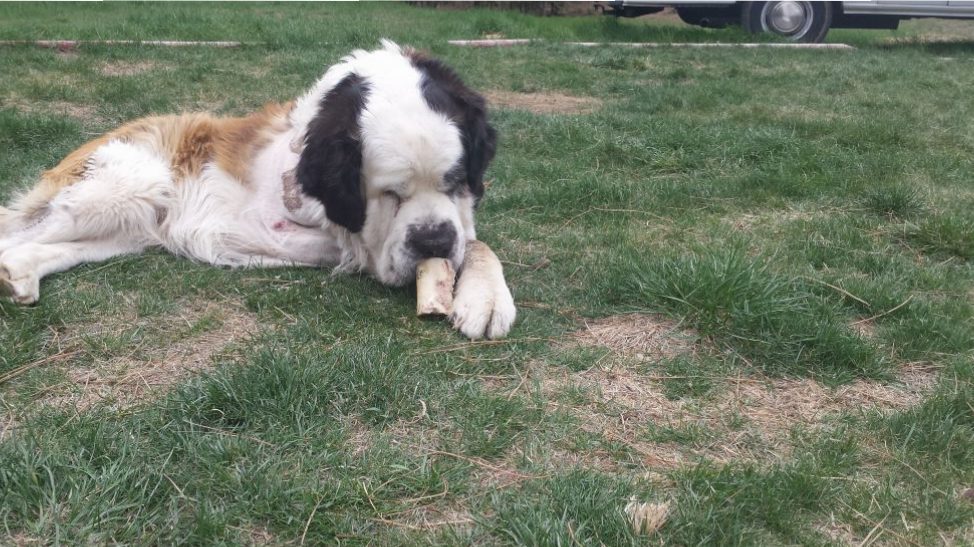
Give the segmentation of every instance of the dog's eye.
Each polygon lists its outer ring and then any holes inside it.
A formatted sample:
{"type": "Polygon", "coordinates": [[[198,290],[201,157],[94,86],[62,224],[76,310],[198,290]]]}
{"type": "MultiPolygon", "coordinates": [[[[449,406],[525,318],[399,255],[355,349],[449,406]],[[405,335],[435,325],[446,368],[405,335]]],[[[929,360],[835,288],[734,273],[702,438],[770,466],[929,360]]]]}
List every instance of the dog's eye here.
{"type": "Polygon", "coordinates": [[[393,200],[397,205],[401,203],[402,199],[398,194],[392,191],[387,191],[383,193],[384,196],[389,198],[393,200]]]}

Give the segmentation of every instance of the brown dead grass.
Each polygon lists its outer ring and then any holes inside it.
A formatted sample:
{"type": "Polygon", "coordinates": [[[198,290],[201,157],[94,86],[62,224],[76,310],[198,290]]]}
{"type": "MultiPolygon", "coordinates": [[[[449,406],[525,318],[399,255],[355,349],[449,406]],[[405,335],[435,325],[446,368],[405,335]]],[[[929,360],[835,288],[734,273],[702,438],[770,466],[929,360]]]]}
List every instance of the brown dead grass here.
{"type": "Polygon", "coordinates": [[[12,415],[0,415],[0,442],[4,441],[8,437],[12,435],[17,426],[17,422],[12,415]]]}
{"type": "MultiPolygon", "coordinates": [[[[918,363],[901,369],[896,383],[885,384],[860,380],[833,390],[809,379],[723,378],[724,390],[709,400],[667,399],[663,392],[664,376],[637,372],[636,362],[664,358],[697,351],[692,331],[680,330],[679,325],[658,316],[631,314],[588,321],[565,345],[592,345],[608,349],[610,358],[587,370],[575,373],[538,364],[526,372],[547,399],[549,407],[572,415],[583,432],[606,440],[599,449],[575,450],[519,442],[501,458],[488,460],[440,450],[447,432],[428,420],[423,406],[414,418],[402,420],[378,432],[352,419],[349,424],[351,450],[355,455],[365,452],[379,436],[415,456],[456,459],[471,464],[472,494],[459,500],[450,495],[447,487],[416,500],[416,505],[377,519],[382,524],[412,530],[465,527],[473,521],[468,509],[472,498],[577,466],[631,473],[634,467],[649,470],[671,469],[704,460],[720,464],[735,461],[766,463],[786,458],[794,448],[793,430],[828,428],[840,414],[901,410],[918,403],[936,379],[933,369],[918,363]],[[702,443],[692,444],[647,441],[646,429],[653,427],[698,427],[711,433],[702,443]],[[619,456],[622,445],[630,456],[619,456]],[[563,396],[572,389],[572,397],[563,396]]],[[[648,535],[665,521],[665,512],[652,507],[654,517],[632,522],[648,535]]],[[[497,384],[496,379],[484,380],[490,388],[515,395],[523,382],[512,378],[518,386],[497,384]]]]}
{"type": "MultiPolygon", "coordinates": [[[[936,379],[936,369],[923,363],[905,365],[898,371],[896,383],[860,380],[832,389],[810,379],[781,379],[753,375],[706,379],[718,386],[718,393],[706,399],[669,399],[665,394],[665,381],[693,379],[644,372],[648,363],[702,350],[697,335],[673,322],[654,315],[626,314],[589,321],[572,335],[565,347],[591,346],[608,349],[607,356],[580,373],[536,363],[527,373],[551,407],[572,415],[583,431],[605,439],[607,445],[628,447],[633,461],[622,462],[604,449],[580,453],[562,449],[550,454],[550,467],[582,465],[614,469],[620,464],[670,468],[701,459],[722,463],[733,461],[769,462],[787,457],[794,447],[793,432],[797,430],[816,430],[830,427],[841,415],[904,410],[916,404],[931,390],[936,379]],[[688,444],[650,441],[649,431],[664,429],[683,431],[689,429],[704,433],[688,444]]],[[[489,388],[509,393],[512,387],[506,383],[485,382],[489,388]]]]}
{"type": "Polygon", "coordinates": [[[98,69],[100,74],[104,76],[132,76],[141,74],[155,70],[161,66],[158,63],[150,61],[126,62],[128,61],[104,62],[98,69]]]}
{"type": "MultiPolygon", "coordinates": [[[[724,378],[725,390],[711,400],[669,399],[663,394],[662,383],[670,377],[641,374],[624,365],[616,364],[575,373],[560,370],[542,369],[537,380],[552,406],[573,415],[583,430],[628,447],[642,466],[672,468],[701,458],[715,462],[780,460],[790,454],[794,446],[791,434],[795,429],[816,430],[829,427],[840,415],[903,410],[918,403],[933,386],[936,371],[922,365],[907,366],[899,371],[896,383],[890,384],[861,380],[832,390],[811,379],[724,378]],[[713,436],[698,444],[658,443],[645,440],[647,428],[697,428],[713,436]],[[593,394],[592,401],[582,404],[564,404],[552,401],[569,389],[593,394]]],[[[606,455],[594,454],[602,465],[609,463],[603,459],[606,455]]],[[[582,461],[594,455],[582,455],[582,461]]]]}
{"type": "Polygon", "coordinates": [[[371,447],[373,440],[373,431],[357,417],[353,416],[348,416],[343,421],[343,425],[348,434],[347,444],[353,456],[358,456],[365,452],[371,447]]]}
{"type": "Polygon", "coordinates": [[[417,414],[412,418],[396,420],[382,429],[371,428],[356,416],[346,416],[342,418],[342,424],[348,435],[348,445],[353,456],[358,456],[365,453],[374,445],[377,440],[386,440],[406,453],[417,456],[425,456],[435,451],[441,440],[441,431],[428,418],[426,404],[423,400],[417,404],[417,414]]]}
{"type": "Polygon", "coordinates": [[[493,90],[485,93],[488,103],[492,107],[496,107],[519,110],[524,110],[538,114],[586,114],[596,111],[601,105],[601,100],[594,97],[584,97],[572,96],[556,92],[534,93],[526,93],[498,90],[493,90]]]}
{"type": "Polygon", "coordinates": [[[126,408],[151,398],[191,376],[212,366],[214,358],[259,331],[259,324],[253,315],[236,302],[187,302],[175,313],[163,317],[139,318],[134,309],[128,309],[118,316],[95,324],[75,327],[61,333],[59,343],[64,351],[94,348],[98,354],[98,337],[110,336],[128,328],[145,329],[147,342],[140,344],[121,354],[111,352],[106,356],[96,357],[84,366],[76,366],[65,371],[68,383],[52,390],[41,402],[50,405],[75,408],[81,412],[103,402],[111,403],[114,408],[126,408]]]}
{"type": "Polygon", "coordinates": [[[894,36],[883,39],[881,43],[889,46],[927,44],[966,44],[974,40],[974,36],[967,21],[944,19],[938,20],[938,24],[926,23],[923,34],[908,36],[894,36]]]}
{"type": "Polygon", "coordinates": [[[88,105],[63,101],[45,101],[39,102],[16,97],[9,97],[3,101],[4,105],[15,109],[23,114],[42,114],[67,116],[89,124],[96,124],[106,122],[98,113],[95,105],[88,105]]]}
{"type": "Polygon", "coordinates": [[[850,323],[850,328],[862,338],[875,339],[877,335],[877,328],[874,321],[870,320],[861,320],[850,323]]]}
{"type": "Polygon", "coordinates": [[[681,328],[679,324],[657,315],[635,314],[625,314],[585,321],[583,328],[572,335],[573,340],[581,345],[605,347],[616,355],[643,360],[655,361],[690,352],[694,349],[697,336],[693,331],[681,328]]]}
{"type": "Polygon", "coordinates": [[[749,232],[759,228],[770,229],[774,230],[792,222],[809,221],[831,213],[820,211],[811,211],[791,209],[755,213],[747,213],[734,217],[726,219],[725,222],[731,225],[737,231],[749,232]]]}
{"type": "Polygon", "coordinates": [[[632,499],[625,507],[624,511],[629,519],[634,531],[638,534],[651,535],[658,531],[666,522],[670,513],[670,506],[668,502],[657,503],[641,502],[632,499]]]}
{"type": "MultiPolygon", "coordinates": [[[[401,419],[382,429],[373,429],[356,417],[348,416],[341,419],[349,437],[347,443],[352,456],[361,457],[378,442],[386,442],[411,456],[419,458],[455,458],[474,465],[473,480],[478,483],[494,483],[509,475],[522,476],[514,468],[502,463],[487,462],[479,458],[446,452],[439,449],[444,431],[428,420],[425,403],[421,403],[416,416],[409,419],[401,419]]],[[[374,518],[377,523],[396,528],[414,530],[430,530],[442,528],[452,528],[458,530],[471,526],[475,521],[468,507],[472,497],[482,495],[484,489],[459,499],[453,498],[449,483],[444,481],[442,491],[429,493],[416,498],[402,501],[403,509],[374,518]]]]}
{"type": "Polygon", "coordinates": [[[836,521],[835,515],[831,514],[828,522],[820,523],[813,525],[814,529],[828,538],[836,545],[863,545],[862,538],[857,535],[849,524],[836,521]]]}
{"type": "Polygon", "coordinates": [[[8,537],[9,545],[16,547],[22,547],[46,545],[48,541],[41,538],[33,537],[20,532],[8,537]]]}
{"type": "Polygon", "coordinates": [[[85,122],[92,122],[101,121],[102,119],[97,113],[96,107],[92,105],[85,105],[61,101],[56,101],[47,105],[50,112],[56,113],[69,116],[85,122]]]}
{"type": "Polygon", "coordinates": [[[279,545],[283,544],[278,540],[266,528],[260,527],[256,527],[249,530],[247,535],[244,539],[248,541],[248,545],[258,546],[279,545]]]}
{"type": "Polygon", "coordinates": [[[407,501],[418,503],[414,507],[390,514],[383,517],[374,519],[379,523],[401,529],[424,531],[446,528],[452,528],[458,532],[473,525],[476,521],[470,510],[461,504],[455,502],[443,503],[431,502],[428,500],[445,496],[448,491],[407,501]]]}

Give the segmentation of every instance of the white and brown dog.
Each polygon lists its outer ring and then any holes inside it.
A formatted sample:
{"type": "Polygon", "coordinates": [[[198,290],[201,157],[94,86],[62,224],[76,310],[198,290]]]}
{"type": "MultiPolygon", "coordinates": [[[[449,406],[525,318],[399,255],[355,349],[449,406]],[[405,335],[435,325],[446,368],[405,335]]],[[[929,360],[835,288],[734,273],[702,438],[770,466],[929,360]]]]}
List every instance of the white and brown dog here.
{"type": "Polygon", "coordinates": [[[178,255],[217,265],[248,267],[331,266],[342,272],[366,270],[383,284],[399,286],[412,282],[418,261],[432,257],[448,258],[459,272],[452,319],[454,326],[470,338],[506,336],[517,312],[496,256],[476,240],[473,209],[484,191],[483,175],[495,152],[496,132],[487,122],[485,99],[465,86],[453,71],[437,61],[386,41],[374,52],[356,51],[328,70],[309,92],[290,104],[268,106],[247,118],[220,118],[205,114],[148,117],[128,124],[80,147],[41,177],[40,183],[0,211],[0,290],[16,302],[30,305],[39,299],[39,282],[44,276],[84,263],[160,246],[178,255]]]}

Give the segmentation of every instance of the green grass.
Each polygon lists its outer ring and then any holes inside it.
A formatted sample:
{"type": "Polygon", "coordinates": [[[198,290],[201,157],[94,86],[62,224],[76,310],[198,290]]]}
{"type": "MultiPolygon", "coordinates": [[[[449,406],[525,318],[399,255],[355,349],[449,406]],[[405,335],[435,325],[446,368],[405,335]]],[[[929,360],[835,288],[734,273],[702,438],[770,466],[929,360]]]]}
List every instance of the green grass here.
{"type": "Polygon", "coordinates": [[[718,344],[747,362],[773,373],[809,373],[840,380],[879,373],[884,367],[873,346],[854,333],[843,321],[842,309],[823,298],[816,298],[800,281],[773,273],[766,258],[749,256],[742,246],[701,255],[656,259],[646,264],[637,264],[633,290],[625,295],[624,301],[642,302],[655,309],[668,309],[682,317],[718,344]]]}
{"type": "Polygon", "coordinates": [[[5,201],[79,144],[135,116],[189,110],[245,114],[267,101],[291,99],[349,50],[389,37],[441,55],[477,89],[583,96],[600,102],[592,113],[538,114],[508,107],[491,112],[502,139],[479,216],[478,234],[500,254],[520,308],[512,337],[501,343],[469,344],[440,322],[415,320],[411,291],[386,288],[367,278],[307,269],[225,271],[154,252],[81,267],[44,280],[40,305],[0,307],[0,543],[247,544],[798,544],[974,542],[974,506],[958,494],[974,485],[974,189],[974,107],[964,98],[974,84],[971,22],[908,21],[898,32],[837,30],[828,39],[855,44],[856,51],[572,48],[555,41],[751,41],[742,32],[694,29],[664,19],[542,18],[489,10],[435,11],[400,5],[110,4],[86,6],[26,4],[0,6],[0,39],[80,38],[238,40],[261,43],[233,49],[89,46],[65,53],[30,47],[0,48],[0,200],[5,201]],[[825,407],[813,425],[763,432],[741,388],[809,379],[833,394],[849,389],[876,390],[858,406],[825,407]],[[637,357],[641,349],[579,346],[571,334],[599,316],[654,312],[688,332],[694,351],[657,360],[637,357]],[[117,390],[133,381],[112,374],[191,356],[204,342],[211,344],[194,373],[178,375],[133,406],[117,390]],[[670,519],[653,538],[632,531],[622,509],[632,501],[671,503],[670,519]],[[453,49],[444,40],[488,35],[547,38],[544,45],[501,49],[453,49]],[[94,374],[107,396],[82,409],[62,401],[94,389],[84,382],[94,374]],[[754,453],[716,458],[714,446],[739,446],[743,439],[754,453]],[[714,420],[714,404],[741,403],[714,420]],[[654,420],[651,404],[675,410],[654,420]],[[241,319],[259,330],[235,332],[241,319]]]}

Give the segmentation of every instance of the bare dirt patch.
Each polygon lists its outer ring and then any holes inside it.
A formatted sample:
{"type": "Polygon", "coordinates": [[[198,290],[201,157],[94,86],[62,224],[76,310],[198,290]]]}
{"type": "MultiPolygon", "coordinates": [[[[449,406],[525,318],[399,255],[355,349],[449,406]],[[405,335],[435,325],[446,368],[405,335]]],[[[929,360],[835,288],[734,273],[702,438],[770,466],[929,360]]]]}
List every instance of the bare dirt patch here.
{"type": "Polygon", "coordinates": [[[66,369],[67,384],[52,390],[41,402],[55,406],[74,407],[81,412],[101,402],[111,403],[114,408],[126,408],[163,392],[170,386],[212,366],[214,358],[259,331],[259,325],[255,316],[234,302],[194,302],[184,304],[177,312],[161,317],[139,318],[134,309],[126,311],[118,317],[95,324],[72,328],[61,334],[60,343],[63,351],[80,350],[84,353],[95,354],[88,364],[66,369]],[[101,337],[110,337],[127,328],[144,329],[147,334],[127,350],[106,352],[99,347],[101,337]]]}
{"type": "Polygon", "coordinates": [[[601,102],[598,98],[572,96],[556,92],[534,93],[526,93],[498,90],[493,90],[485,93],[489,106],[519,110],[524,110],[538,114],[587,114],[595,111],[601,106],[601,102]]]}
{"type": "Polygon", "coordinates": [[[140,61],[136,62],[116,61],[118,62],[104,63],[99,67],[99,73],[104,76],[132,76],[142,74],[160,68],[160,64],[150,61],[140,61]]]}

